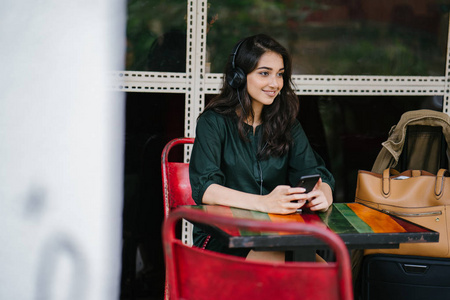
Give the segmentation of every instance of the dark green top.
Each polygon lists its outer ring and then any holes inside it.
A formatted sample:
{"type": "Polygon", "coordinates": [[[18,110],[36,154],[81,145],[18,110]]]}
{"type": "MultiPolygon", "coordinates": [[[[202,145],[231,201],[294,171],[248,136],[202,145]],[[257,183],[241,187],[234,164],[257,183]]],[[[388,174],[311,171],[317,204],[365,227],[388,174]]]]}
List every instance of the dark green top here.
{"type": "MultiPolygon", "coordinates": [[[[254,135],[249,124],[248,142],[242,140],[239,135],[237,125],[237,117],[228,117],[209,110],[200,115],[196,129],[196,136],[190,159],[189,172],[193,199],[198,204],[202,204],[202,198],[205,191],[210,185],[214,183],[248,193],[261,194],[261,173],[263,178],[262,194],[269,194],[277,185],[288,185],[295,186],[302,175],[320,174],[324,183],[325,182],[334,190],[334,179],[332,175],[326,168],[323,160],[311,147],[300,123],[296,121],[291,130],[293,141],[289,153],[281,157],[270,157],[264,160],[258,160],[257,154],[260,147],[264,147],[265,142],[261,142],[261,126],[257,127],[254,135]]],[[[201,247],[200,242],[194,238],[194,244],[201,247]]]]}

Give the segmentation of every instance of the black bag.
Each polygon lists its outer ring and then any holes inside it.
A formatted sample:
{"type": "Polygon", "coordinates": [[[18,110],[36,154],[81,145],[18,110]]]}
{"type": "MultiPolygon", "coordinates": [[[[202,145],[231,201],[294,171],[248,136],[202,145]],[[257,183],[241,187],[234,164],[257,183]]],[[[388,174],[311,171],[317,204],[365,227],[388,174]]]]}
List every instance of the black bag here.
{"type": "Polygon", "coordinates": [[[361,273],[361,299],[368,300],[378,300],[376,299],[388,300],[443,299],[450,299],[450,259],[419,257],[421,256],[390,255],[386,254],[373,254],[364,257],[361,273]]]}

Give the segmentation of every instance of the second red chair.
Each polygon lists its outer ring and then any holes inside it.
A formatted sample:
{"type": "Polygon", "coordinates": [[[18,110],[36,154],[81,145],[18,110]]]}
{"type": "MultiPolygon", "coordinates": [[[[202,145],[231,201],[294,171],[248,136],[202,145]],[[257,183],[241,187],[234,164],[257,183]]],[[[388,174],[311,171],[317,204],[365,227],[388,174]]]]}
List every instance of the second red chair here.
{"type": "Polygon", "coordinates": [[[171,213],[164,223],[163,228],[163,241],[166,265],[170,291],[170,299],[193,299],[197,300],[210,299],[218,300],[239,299],[255,299],[262,300],[285,299],[303,299],[326,300],[340,299],[353,300],[350,260],[347,249],[340,237],[328,230],[318,226],[298,222],[280,223],[231,218],[212,214],[199,210],[184,208],[178,208],[171,213]],[[248,261],[242,258],[186,246],[177,238],[175,233],[177,223],[182,219],[187,219],[192,222],[201,223],[218,227],[230,227],[248,230],[286,232],[298,234],[310,234],[323,240],[333,249],[336,255],[336,262],[323,263],[309,262],[279,262],[275,263],[248,261]]]}

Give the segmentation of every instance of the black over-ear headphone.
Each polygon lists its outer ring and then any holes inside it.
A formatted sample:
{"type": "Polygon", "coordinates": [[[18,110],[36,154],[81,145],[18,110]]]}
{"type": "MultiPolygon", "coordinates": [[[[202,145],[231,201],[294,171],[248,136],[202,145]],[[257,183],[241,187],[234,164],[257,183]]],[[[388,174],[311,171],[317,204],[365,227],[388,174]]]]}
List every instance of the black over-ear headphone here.
{"type": "Polygon", "coordinates": [[[232,57],[231,65],[232,67],[231,71],[227,74],[226,78],[229,85],[233,88],[238,89],[244,85],[246,81],[246,75],[244,71],[239,67],[238,68],[235,64],[235,60],[239,49],[244,40],[243,40],[237,44],[233,49],[231,53],[232,57]]]}

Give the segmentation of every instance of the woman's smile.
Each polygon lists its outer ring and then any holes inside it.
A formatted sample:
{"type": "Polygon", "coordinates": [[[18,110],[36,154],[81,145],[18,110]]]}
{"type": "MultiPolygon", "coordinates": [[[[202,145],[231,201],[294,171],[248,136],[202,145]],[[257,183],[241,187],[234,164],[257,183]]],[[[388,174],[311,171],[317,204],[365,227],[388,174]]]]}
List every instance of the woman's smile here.
{"type": "Polygon", "coordinates": [[[267,95],[271,97],[275,97],[278,93],[278,91],[276,90],[271,90],[273,91],[269,90],[263,90],[263,92],[267,94],[267,95]]]}

